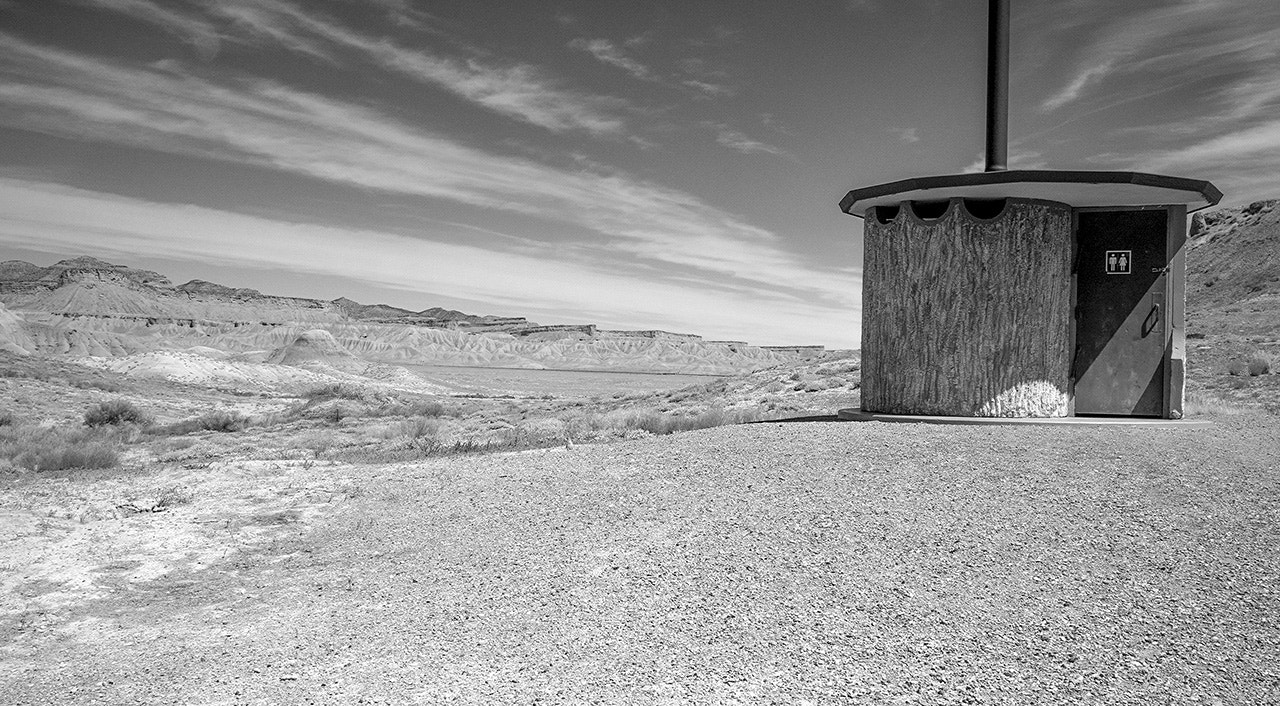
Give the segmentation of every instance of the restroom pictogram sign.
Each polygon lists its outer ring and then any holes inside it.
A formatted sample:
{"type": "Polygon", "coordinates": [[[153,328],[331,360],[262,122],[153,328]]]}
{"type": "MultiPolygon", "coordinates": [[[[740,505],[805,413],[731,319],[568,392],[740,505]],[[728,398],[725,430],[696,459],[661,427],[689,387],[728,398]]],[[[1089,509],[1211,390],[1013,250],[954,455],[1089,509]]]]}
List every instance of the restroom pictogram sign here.
{"type": "Polygon", "coordinates": [[[1131,274],[1132,270],[1132,252],[1129,250],[1107,250],[1106,257],[1105,270],[1106,274],[1131,274]]]}

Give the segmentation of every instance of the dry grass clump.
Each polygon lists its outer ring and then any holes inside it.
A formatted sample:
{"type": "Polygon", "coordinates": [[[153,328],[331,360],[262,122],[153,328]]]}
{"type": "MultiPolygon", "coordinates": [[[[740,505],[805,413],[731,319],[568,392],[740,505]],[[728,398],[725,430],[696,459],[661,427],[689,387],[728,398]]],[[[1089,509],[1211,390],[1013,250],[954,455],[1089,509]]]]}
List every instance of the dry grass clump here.
{"type": "Polygon", "coordinates": [[[411,401],[396,400],[390,401],[369,410],[367,416],[382,417],[440,417],[446,414],[446,409],[441,402],[434,400],[422,400],[409,400],[411,401]]]}
{"type": "Polygon", "coordinates": [[[426,450],[441,443],[444,436],[441,423],[438,419],[426,417],[418,417],[404,420],[394,425],[387,435],[391,437],[405,440],[409,447],[421,450],[426,450]]]}
{"type": "Polygon", "coordinates": [[[145,425],[150,423],[151,418],[130,401],[122,399],[114,399],[101,402],[87,410],[84,414],[84,425],[91,427],[110,425],[132,424],[145,425]]]}
{"type": "Polygon", "coordinates": [[[153,429],[154,433],[163,435],[178,436],[200,431],[208,431],[228,433],[241,431],[249,426],[250,420],[247,416],[234,411],[222,410],[206,412],[198,417],[181,421],[153,429]]]}
{"type": "Polygon", "coordinates": [[[603,415],[582,413],[564,417],[563,421],[569,437],[576,440],[589,440],[611,430],[639,430],[655,435],[663,435],[679,432],[756,421],[760,418],[759,412],[752,409],[727,410],[722,407],[714,406],[707,409],[680,414],[664,414],[652,409],[630,409],[616,410],[603,415]]]}
{"type": "Polygon", "coordinates": [[[350,385],[334,384],[314,389],[303,396],[303,401],[285,412],[285,417],[292,420],[305,419],[320,420],[336,425],[348,418],[414,417],[438,417],[455,414],[457,410],[449,411],[441,401],[420,399],[402,400],[388,400],[350,385]]]}
{"type": "MultiPolygon", "coordinates": [[[[348,463],[390,463],[410,461],[432,457],[517,450],[550,445],[546,443],[535,444],[528,438],[521,436],[512,428],[486,438],[470,437],[455,439],[445,423],[436,418],[418,417],[400,421],[382,430],[378,440],[334,449],[328,455],[331,459],[348,463]]],[[[330,448],[326,445],[323,450],[316,451],[316,457],[330,448]]]]}
{"type": "Polygon", "coordinates": [[[314,401],[331,399],[366,400],[370,395],[369,391],[359,386],[346,383],[332,383],[314,387],[301,395],[306,399],[314,401]]]}
{"type": "Polygon", "coordinates": [[[1248,360],[1238,359],[1230,361],[1228,365],[1228,371],[1229,375],[1241,377],[1246,376],[1255,377],[1270,374],[1275,367],[1272,357],[1264,353],[1256,352],[1250,356],[1248,360]]]}
{"type": "Polygon", "coordinates": [[[0,429],[0,459],[5,459],[15,466],[41,472],[77,469],[103,469],[117,466],[120,458],[119,450],[126,434],[116,430],[97,428],[6,426],[0,429]]]}
{"type": "Polygon", "coordinates": [[[1185,417],[1197,417],[1231,415],[1241,414],[1250,411],[1250,408],[1224,400],[1212,395],[1201,393],[1189,393],[1184,403],[1183,412],[1185,417]]]}

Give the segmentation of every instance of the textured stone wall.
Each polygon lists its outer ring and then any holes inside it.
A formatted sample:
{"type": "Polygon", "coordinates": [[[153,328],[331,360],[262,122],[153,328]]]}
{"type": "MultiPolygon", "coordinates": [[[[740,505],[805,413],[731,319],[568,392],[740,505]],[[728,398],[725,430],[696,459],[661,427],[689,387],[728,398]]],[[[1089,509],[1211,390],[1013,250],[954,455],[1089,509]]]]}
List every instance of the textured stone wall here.
{"type": "Polygon", "coordinates": [[[866,213],[863,292],[862,409],[871,412],[963,416],[1068,416],[1070,377],[1072,214],[1069,205],[1010,198],[999,215],[986,221],[970,215],[962,200],[953,199],[940,219],[922,221],[905,202],[891,222],[881,223],[874,208],[866,213]]]}

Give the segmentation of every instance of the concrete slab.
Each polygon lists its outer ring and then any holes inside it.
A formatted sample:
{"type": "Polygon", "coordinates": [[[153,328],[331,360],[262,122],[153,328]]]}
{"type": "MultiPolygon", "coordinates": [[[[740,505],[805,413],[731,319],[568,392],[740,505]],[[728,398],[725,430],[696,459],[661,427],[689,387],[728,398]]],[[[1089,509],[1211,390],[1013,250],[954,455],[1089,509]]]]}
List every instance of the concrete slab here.
{"type": "Polygon", "coordinates": [[[1021,425],[1044,426],[1114,426],[1156,428],[1204,428],[1212,425],[1208,420],[1167,419],[1134,417],[1067,417],[1045,418],[975,417],[881,414],[850,408],[838,410],[838,418],[847,421],[877,421],[881,422],[974,425],[1021,425]]]}

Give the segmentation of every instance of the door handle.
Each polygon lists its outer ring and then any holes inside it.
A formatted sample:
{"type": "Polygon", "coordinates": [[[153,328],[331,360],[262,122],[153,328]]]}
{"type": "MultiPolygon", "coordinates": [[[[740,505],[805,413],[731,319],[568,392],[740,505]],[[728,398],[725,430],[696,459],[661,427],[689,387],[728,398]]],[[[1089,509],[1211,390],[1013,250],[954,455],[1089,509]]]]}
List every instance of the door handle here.
{"type": "Polygon", "coordinates": [[[1161,307],[1159,303],[1153,303],[1152,307],[1144,321],[1142,327],[1142,336],[1145,337],[1155,330],[1160,321],[1161,311],[1161,307]]]}

